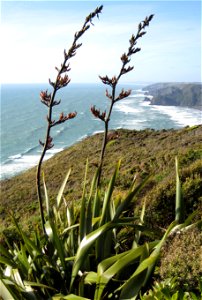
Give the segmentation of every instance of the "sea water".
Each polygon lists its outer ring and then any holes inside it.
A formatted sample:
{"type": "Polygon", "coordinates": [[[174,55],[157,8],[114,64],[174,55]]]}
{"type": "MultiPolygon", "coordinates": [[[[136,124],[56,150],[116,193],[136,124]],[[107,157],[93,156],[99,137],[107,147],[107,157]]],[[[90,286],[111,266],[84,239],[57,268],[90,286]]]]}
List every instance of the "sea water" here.
{"type": "MultiPolygon", "coordinates": [[[[42,148],[39,144],[39,139],[43,142],[46,133],[47,119],[47,107],[41,103],[39,97],[40,91],[47,90],[51,92],[50,86],[45,84],[3,84],[1,87],[1,110],[0,119],[1,129],[0,133],[1,149],[0,157],[1,159],[1,180],[12,176],[36,165],[38,162],[42,148]]],[[[103,122],[93,116],[89,108],[94,105],[102,111],[107,110],[111,101],[105,97],[105,92],[106,86],[99,84],[69,84],[67,87],[58,91],[56,99],[61,100],[61,104],[53,108],[53,119],[57,120],[61,112],[65,114],[76,111],[77,115],[75,119],[69,120],[59,125],[52,128],[51,135],[53,137],[54,147],[47,152],[46,160],[56,153],[90,135],[103,131],[103,122]]],[[[144,85],[124,84],[124,89],[132,89],[131,95],[127,98],[120,101],[115,104],[112,116],[110,122],[110,129],[123,128],[140,130],[145,128],[161,129],[178,128],[189,125],[196,125],[202,123],[202,118],[201,111],[195,109],[169,106],[154,106],[144,101],[144,85]]],[[[122,88],[120,85],[118,93],[122,88]]]]}

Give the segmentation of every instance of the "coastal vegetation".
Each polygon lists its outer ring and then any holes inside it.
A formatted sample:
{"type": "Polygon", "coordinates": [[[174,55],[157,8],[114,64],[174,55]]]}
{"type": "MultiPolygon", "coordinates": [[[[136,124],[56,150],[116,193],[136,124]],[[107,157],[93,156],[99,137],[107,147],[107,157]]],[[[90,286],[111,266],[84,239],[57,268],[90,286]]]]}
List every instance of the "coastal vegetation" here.
{"type": "MultiPolygon", "coordinates": [[[[202,167],[202,125],[175,130],[165,130],[157,131],[149,129],[141,131],[129,130],[119,130],[111,133],[112,138],[111,143],[107,148],[103,167],[102,186],[106,188],[114,171],[114,164],[121,159],[121,164],[114,184],[113,195],[113,202],[118,203],[125,198],[130,188],[135,175],[138,174],[136,181],[137,186],[150,174],[145,184],[125,211],[123,216],[137,217],[141,214],[143,203],[145,203],[144,220],[145,232],[141,234],[139,245],[161,239],[168,225],[175,219],[175,199],[176,195],[175,170],[175,156],[178,155],[180,170],[180,178],[185,206],[185,218],[194,213],[192,221],[195,225],[186,230],[171,234],[162,248],[161,257],[152,278],[153,286],[148,284],[148,295],[144,295],[143,299],[154,299],[155,292],[160,299],[172,299],[164,296],[162,290],[173,295],[180,292],[195,293],[198,297],[189,299],[200,299],[200,288],[199,281],[202,274],[200,255],[201,251],[201,229],[196,222],[202,218],[202,197],[201,193],[202,187],[202,167]],[[197,255],[198,259],[193,259],[197,255]]],[[[88,174],[85,180],[86,194],[90,193],[91,182],[95,173],[99,158],[102,134],[96,134],[76,144],[44,162],[44,171],[50,206],[54,207],[58,192],[66,173],[71,169],[67,183],[63,191],[63,195],[66,205],[61,207],[62,217],[64,212],[71,208],[74,216],[75,228],[78,221],[81,208],[86,160],[88,157],[88,174]]],[[[9,243],[15,242],[17,246],[22,238],[18,230],[12,226],[12,219],[7,208],[9,202],[10,211],[14,211],[15,219],[28,237],[33,239],[34,232],[40,232],[40,218],[38,212],[38,207],[36,189],[33,185],[35,174],[35,167],[17,176],[2,182],[1,207],[2,230],[1,234],[3,245],[6,237],[9,243]]],[[[128,225],[117,232],[116,241],[120,252],[130,250],[134,241],[134,228],[128,225]]],[[[62,219],[63,223],[58,224],[60,228],[59,236],[66,227],[66,220],[62,219]]],[[[139,223],[138,218],[133,224],[139,223]]]]}
{"type": "MultiPolygon", "coordinates": [[[[120,158],[122,161],[116,185],[116,192],[119,197],[126,192],[137,172],[140,180],[149,174],[153,174],[146,187],[142,192],[150,207],[156,223],[157,219],[156,214],[162,215],[159,225],[161,226],[162,219],[168,224],[172,218],[172,215],[168,220],[168,215],[173,214],[169,202],[174,208],[175,186],[174,163],[174,157],[178,155],[180,164],[181,176],[186,194],[190,198],[189,213],[200,204],[201,191],[202,139],[202,125],[191,127],[187,127],[177,130],[161,130],[157,131],[149,129],[140,131],[123,129],[111,132],[111,143],[107,148],[103,170],[102,184],[106,184],[109,180],[114,168],[114,165],[120,158]],[[170,212],[161,214],[163,207],[161,200],[163,196],[170,212]],[[155,200],[156,209],[152,208],[155,200]]],[[[64,178],[64,174],[71,168],[71,175],[65,188],[64,195],[68,202],[74,201],[75,206],[79,208],[82,191],[82,185],[86,158],[89,162],[89,183],[92,178],[98,164],[102,137],[102,133],[89,137],[57,154],[49,160],[45,161],[43,170],[46,177],[46,182],[51,203],[53,204],[57,195],[57,190],[64,178]]],[[[35,179],[35,167],[23,173],[9,179],[1,181],[1,233],[5,230],[12,228],[12,222],[10,222],[9,211],[14,211],[16,217],[20,222],[24,226],[31,229],[33,224],[39,222],[36,187],[33,183],[35,179]]],[[[149,208],[145,215],[149,214],[149,208]]]]}
{"type": "Polygon", "coordinates": [[[130,62],[132,55],[140,51],[136,46],[138,39],[142,37],[153,16],[152,14],[139,24],[137,32],[129,41],[129,48],[121,57],[121,66],[119,74],[111,78],[107,76],[100,76],[101,81],[112,89],[105,92],[110,101],[109,110],[102,112],[94,106],[90,107],[93,115],[102,121],[104,126],[104,133],[92,136],[56,155],[50,160],[43,162],[46,152],[54,146],[51,134],[51,128],[75,117],[77,112],[65,114],[62,112],[57,120],[52,120],[52,108],[60,103],[55,97],[58,90],[68,85],[70,80],[67,74],[70,70],[67,61],[76,54],[76,50],[82,45],[76,42],[89,28],[93,18],[99,15],[102,9],[102,5],[87,17],[81,30],[75,33],[73,43],[69,50],[64,52],[64,61],[58,69],[55,82],[48,80],[53,89],[52,93],[45,91],[40,92],[41,102],[48,107],[47,126],[46,136],[44,142],[40,141],[43,150],[37,167],[22,174],[2,182],[1,213],[3,223],[0,250],[0,277],[3,288],[3,298],[8,299],[7,294],[14,299],[92,299],[199,299],[202,289],[202,277],[201,262],[191,259],[197,253],[200,257],[202,217],[201,196],[202,126],[198,125],[177,130],[169,130],[155,131],[150,129],[139,131],[123,130],[109,131],[109,124],[115,103],[129,96],[131,91],[122,90],[117,96],[115,91],[120,78],[134,68],[126,65],[130,62]],[[36,187],[34,184],[36,172],[36,187]],[[9,202],[9,212],[6,207],[9,202]]]}

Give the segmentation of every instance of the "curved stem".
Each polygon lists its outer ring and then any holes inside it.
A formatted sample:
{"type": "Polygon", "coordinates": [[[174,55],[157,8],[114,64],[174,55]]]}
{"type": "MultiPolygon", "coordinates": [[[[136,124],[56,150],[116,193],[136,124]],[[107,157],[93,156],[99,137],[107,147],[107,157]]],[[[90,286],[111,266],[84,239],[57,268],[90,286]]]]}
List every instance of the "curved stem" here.
{"type": "Polygon", "coordinates": [[[86,18],[84,23],[80,31],[75,33],[73,42],[68,52],[64,51],[64,60],[62,64],[60,69],[56,68],[58,71],[55,83],[50,82],[50,83],[53,87],[53,91],[48,104],[49,109],[47,118],[48,124],[47,128],[45,141],[43,146],[43,150],[38,163],[36,177],[37,194],[39,203],[40,215],[41,217],[42,227],[44,234],[46,234],[45,229],[45,219],[44,215],[43,206],[41,186],[41,169],[43,161],[45,155],[47,150],[49,149],[50,137],[50,132],[52,125],[53,127],[52,118],[52,111],[53,109],[55,96],[58,89],[62,87],[65,87],[70,81],[67,75],[66,74],[62,81],[61,78],[61,74],[70,71],[69,66],[70,65],[66,66],[67,61],[74,56],[75,56],[76,52],[76,50],[83,44],[77,44],[77,40],[87,31],[90,26],[89,23],[92,24],[92,20],[95,16],[99,17],[100,12],[101,13],[103,6],[101,6],[96,8],[94,12],[90,13],[86,18]]]}
{"type": "Polygon", "coordinates": [[[105,129],[103,141],[102,146],[100,158],[99,168],[98,175],[97,183],[97,187],[99,187],[102,173],[102,169],[105,153],[106,148],[108,140],[109,123],[113,107],[114,103],[115,103],[116,87],[117,82],[116,84],[113,85],[112,90],[112,99],[108,114],[106,120],[104,121],[105,123],[105,129]]]}
{"type": "MultiPolygon", "coordinates": [[[[47,150],[49,135],[50,137],[50,130],[51,128],[50,121],[48,123],[48,124],[45,141],[42,153],[40,157],[40,159],[38,163],[37,170],[36,178],[37,194],[39,203],[39,207],[42,225],[42,229],[44,233],[45,234],[46,234],[45,229],[45,219],[43,210],[41,186],[41,169],[43,161],[44,158],[47,150]]],[[[56,92],[56,88],[54,88],[54,91],[52,95],[50,103],[48,116],[48,120],[52,120],[52,110],[53,106],[52,106],[55,96],[56,92]]],[[[57,77],[58,79],[58,76],[57,77]]]]}

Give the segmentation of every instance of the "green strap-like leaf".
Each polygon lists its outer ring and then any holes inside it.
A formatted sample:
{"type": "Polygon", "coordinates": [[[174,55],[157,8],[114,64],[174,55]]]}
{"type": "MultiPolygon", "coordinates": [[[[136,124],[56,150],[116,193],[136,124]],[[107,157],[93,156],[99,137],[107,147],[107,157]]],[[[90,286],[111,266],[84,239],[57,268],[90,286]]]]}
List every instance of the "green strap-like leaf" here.
{"type": "Polygon", "coordinates": [[[64,191],[67,181],[69,178],[71,171],[71,169],[70,169],[67,174],[61,186],[57,196],[57,208],[58,210],[61,205],[62,200],[62,196],[64,192],[64,191]]]}
{"type": "Polygon", "coordinates": [[[81,242],[77,252],[75,261],[73,266],[72,275],[70,286],[70,290],[72,289],[75,278],[77,276],[78,272],[84,263],[90,247],[95,243],[96,239],[113,226],[111,222],[108,222],[108,223],[99,228],[83,238],[83,239],[81,242]]]}
{"type": "Polygon", "coordinates": [[[57,234],[57,229],[54,223],[55,222],[50,220],[46,222],[45,225],[46,232],[49,237],[57,250],[59,258],[60,258],[61,264],[64,270],[65,270],[65,259],[64,248],[59,237],[58,232],[57,234]]]}
{"type": "Polygon", "coordinates": [[[13,221],[16,228],[19,234],[24,241],[25,246],[31,256],[31,257],[39,255],[42,255],[43,254],[41,250],[40,246],[35,245],[35,244],[32,240],[28,238],[24,232],[22,231],[17,221],[13,215],[12,217],[13,221]]]}
{"type": "Polygon", "coordinates": [[[2,286],[0,287],[1,295],[4,298],[2,299],[19,300],[20,298],[22,289],[19,285],[18,287],[13,280],[10,280],[2,278],[0,280],[0,286],[2,282],[2,286]],[[15,286],[15,289],[12,287],[15,286]]]}
{"type": "MultiPolygon", "coordinates": [[[[137,278],[137,276],[147,269],[148,270],[143,282],[142,285],[146,283],[146,282],[149,278],[154,267],[159,257],[161,248],[167,237],[172,229],[176,224],[176,221],[175,221],[171,223],[163,237],[157,245],[154,250],[149,257],[142,261],[141,263],[133,274],[118,290],[122,290],[121,291],[120,299],[135,299],[138,293],[138,289],[131,290],[131,286],[134,285],[134,286],[138,284],[139,285],[137,278]]],[[[140,285],[139,290],[141,287],[140,285]]]]}
{"type": "Polygon", "coordinates": [[[95,272],[88,272],[84,279],[85,284],[96,284],[97,280],[97,273],[95,272]]]}
{"type": "Polygon", "coordinates": [[[0,245],[0,254],[12,260],[13,257],[5,247],[1,244],[0,245]]]}
{"type": "Polygon", "coordinates": [[[14,269],[16,267],[16,263],[11,259],[3,256],[0,256],[0,263],[4,264],[4,265],[13,267],[14,269]]]}
{"type": "Polygon", "coordinates": [[[43,175],[43,184],[44,188],[45,200],[47,212],[48,217],[49,219],[51,215],[50,206],[49,198],[47,190],[45,180],[45,178],[44,171],[42,175],[43,175]]]}
{"type": "MultiPolygon", "coordinates": [[[[114,173],[110,181],[106,194],[104,199],[102,212],[101,216],[100,225],[101,226],[105,224],[107,215],[109,212],[110,203],[112,194],[114,189],[115,182],[117,177],[120,166],[120,160],[117,165],[114,173]]],[[[108,219],[107,221],[109,221],[108,219]]]]}
{"type": "Polygon", "coordinates": [[[59,294],[61,295],[56,295],[51,298],[53,300],[90,300],[92,299],[82,297],[80,296],[74,295],[76,294],[71,294],[66,296],[59,294]]]}
{"type": "Polygon", "coordinates": [[[184,203],[182,195],[181,186],[179,176],[179,167],[178,158],[176,157],[175,156],[176,173],[176,197],[175,214],[175,220],[179,223],[183,223],[184,221],[184,203]]]}
{"type": "Polygon", "coordinates": [[[119,206],[117,207],[115,215],[113,220],[114,220],[118,219],[123,211],[127,208],[130,203],[134,198],[141,190],[144,186],[149,177],[146,177],[138,186],[131,190],[129,192],[125,199],[121,202],[119,206]]]}
{"type": "Polygon", "coordinates": [[[75,261],[73,266],[72,275],[70,286],[70,290],[72,290],[73,284],[78,272],[82,267],[85,262],[86,256],[87,258],[88,252],[89,250],[99,237],[107,231],[111,229],[122,225],[121,220],[117,220],[116,222],[109,222],[100,227],[92,232],[86,236],[85,236],[81,242],[76,255],[75,261]]]}
{"type": "MultiPolygon", "coordinates": [[[[111,221],[110,216],[110,204],[112,201],[112,195],[114,188],[115,182],[119,171],[120,165],[120,161],[119,161],[114,172],[113,176],[112,176],[108,186],[107,192],[106,192],[104,200],[102,209],[101,218],[99,226],[101,226],[110,221],[111,221]]],[[[99,261],[100,261],[107,257],[108,254],[110,250],[110,239],[112,240],[111,234],[110,237],[108,232],[104,233],[106,234],[102,234],[102,236],[97,240],[96,245],[96,256],[98,260],[99,261]],[[105,243],[107,240],[108,244],[106,245],[105,243]]]]}
{"type": "Polygon", "coordinates": [[[88,169],[88,159],[87,159],[85,171],[83,186],[83,190],[81,203],[80,216],[79,236],[79,242],[83,239],[86,234],[86,184],[88,169]]]}
{"type": "Polygon", "coordinates": [[[27,286],[32,286],[41,288],[50,289],[56,291],[56,289],[51,286],[50,286],[36,282],[26,281],[24,281],[24,285],[27,286]]]}
{"type": "MultiPolygon", "coordinates": [[[[100,274],[100,276],[98,276],[98,279],[96,287],[96,291],[95,295],[94,300],[100,300],[104,289],[109,280],[124,269],[129,265],[131,264],[139,257],[144,253],[146,246],[147,245],[143,245],[136,248],[115,256],[104,261],[100,263],[99,270],[98,274],[100,274]],[[106,269],[103,273],[102,272],[103,269],[106,269]],[[113,264],[109,265],[113,262],[113,264]]],[[[156,242],[151,242],[149,245],[150,251],[155,245],[156,247],[156,242]]]]}

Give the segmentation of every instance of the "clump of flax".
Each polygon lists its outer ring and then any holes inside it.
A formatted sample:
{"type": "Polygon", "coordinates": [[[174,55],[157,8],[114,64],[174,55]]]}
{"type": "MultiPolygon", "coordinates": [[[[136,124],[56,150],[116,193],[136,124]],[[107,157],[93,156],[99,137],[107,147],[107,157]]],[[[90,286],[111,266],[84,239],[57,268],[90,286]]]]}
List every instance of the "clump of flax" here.
{"type": "Polygon", "coordinates": [[[81,30],[75,33],[72,45],[71,46],[68,51],[64,50],[64,59],[60,67],[56,67],[57,75],[55,81],[51,81],[49,78],[49,83],[53,89],[51,93],[47,91],[41,91],[40,96],[41,102],[48,107],[47,124],[46,136],[44,141],[39,140],[40,144],[43,148],[37,168],[36,179],[37,192],[39,204],[42,226],[44,232],[45,234],[45,226],[44,228],[45,221],[43,209],[41,186],[41,169],[43,160],[47,150],[51,149],[54,145],[53,143],[53,139],[50,134],[51,128],[67,121],[71,119],[76,117],[77,112],[71,112],[67,114],[61,112],[57,120],[52,120],[53,107],[60,104],[61,100],[56,100],[56,94],[58,90],[65,87],[70,83],[70,79],[68,75],[70,68],[69,60],[76,55],[76,50],[82,46],[82,44],[77,42],[90,27],[90,25],[93,25],[92,21],[94,17],[99,18],[99,15],[102,11],[103,6],[101,6],[96,8],[94,12],[90,13],[86,18],[81,30]]]}
{"type": "Polygon", "coordinates": [[[116,92],[116,88],[121,77],[126,74],[132,71],[134,67],[129,65],[128,65],[131,60],[132,55],[136,54],[138,52],[142,50],[136,46],[137,42],[139,38],[146,34],[145,28],[148,26],[154,15],[150,15],[150,16],[145,18],[145,20],[139,23],[138,28],[136,35],[132,35],[129,41],[129,47],[126,53],[122,54],[121,58],[122,65],[119,72],[118,76],[114,76],[110,79],[107,75],[105,76],[98,76],[104,84],[110,86],[111,92],[106,89],[106,96],[110,101],[110,106],[108,112],[102,112],[94,106],[91,107],[91,111],[94,116],[104,122],[105,129],[104,134],[101,152],[98,173],[98,177],[97,186],[99,186],[100,182],[101,175],[104,157],[106,147],[109,139],[108,136],[109,124],[114,104],[119,101],[127,97],[131,94],[131,90],[126,90],[122,89],[122,90],[117,97],[116,92]]]}

